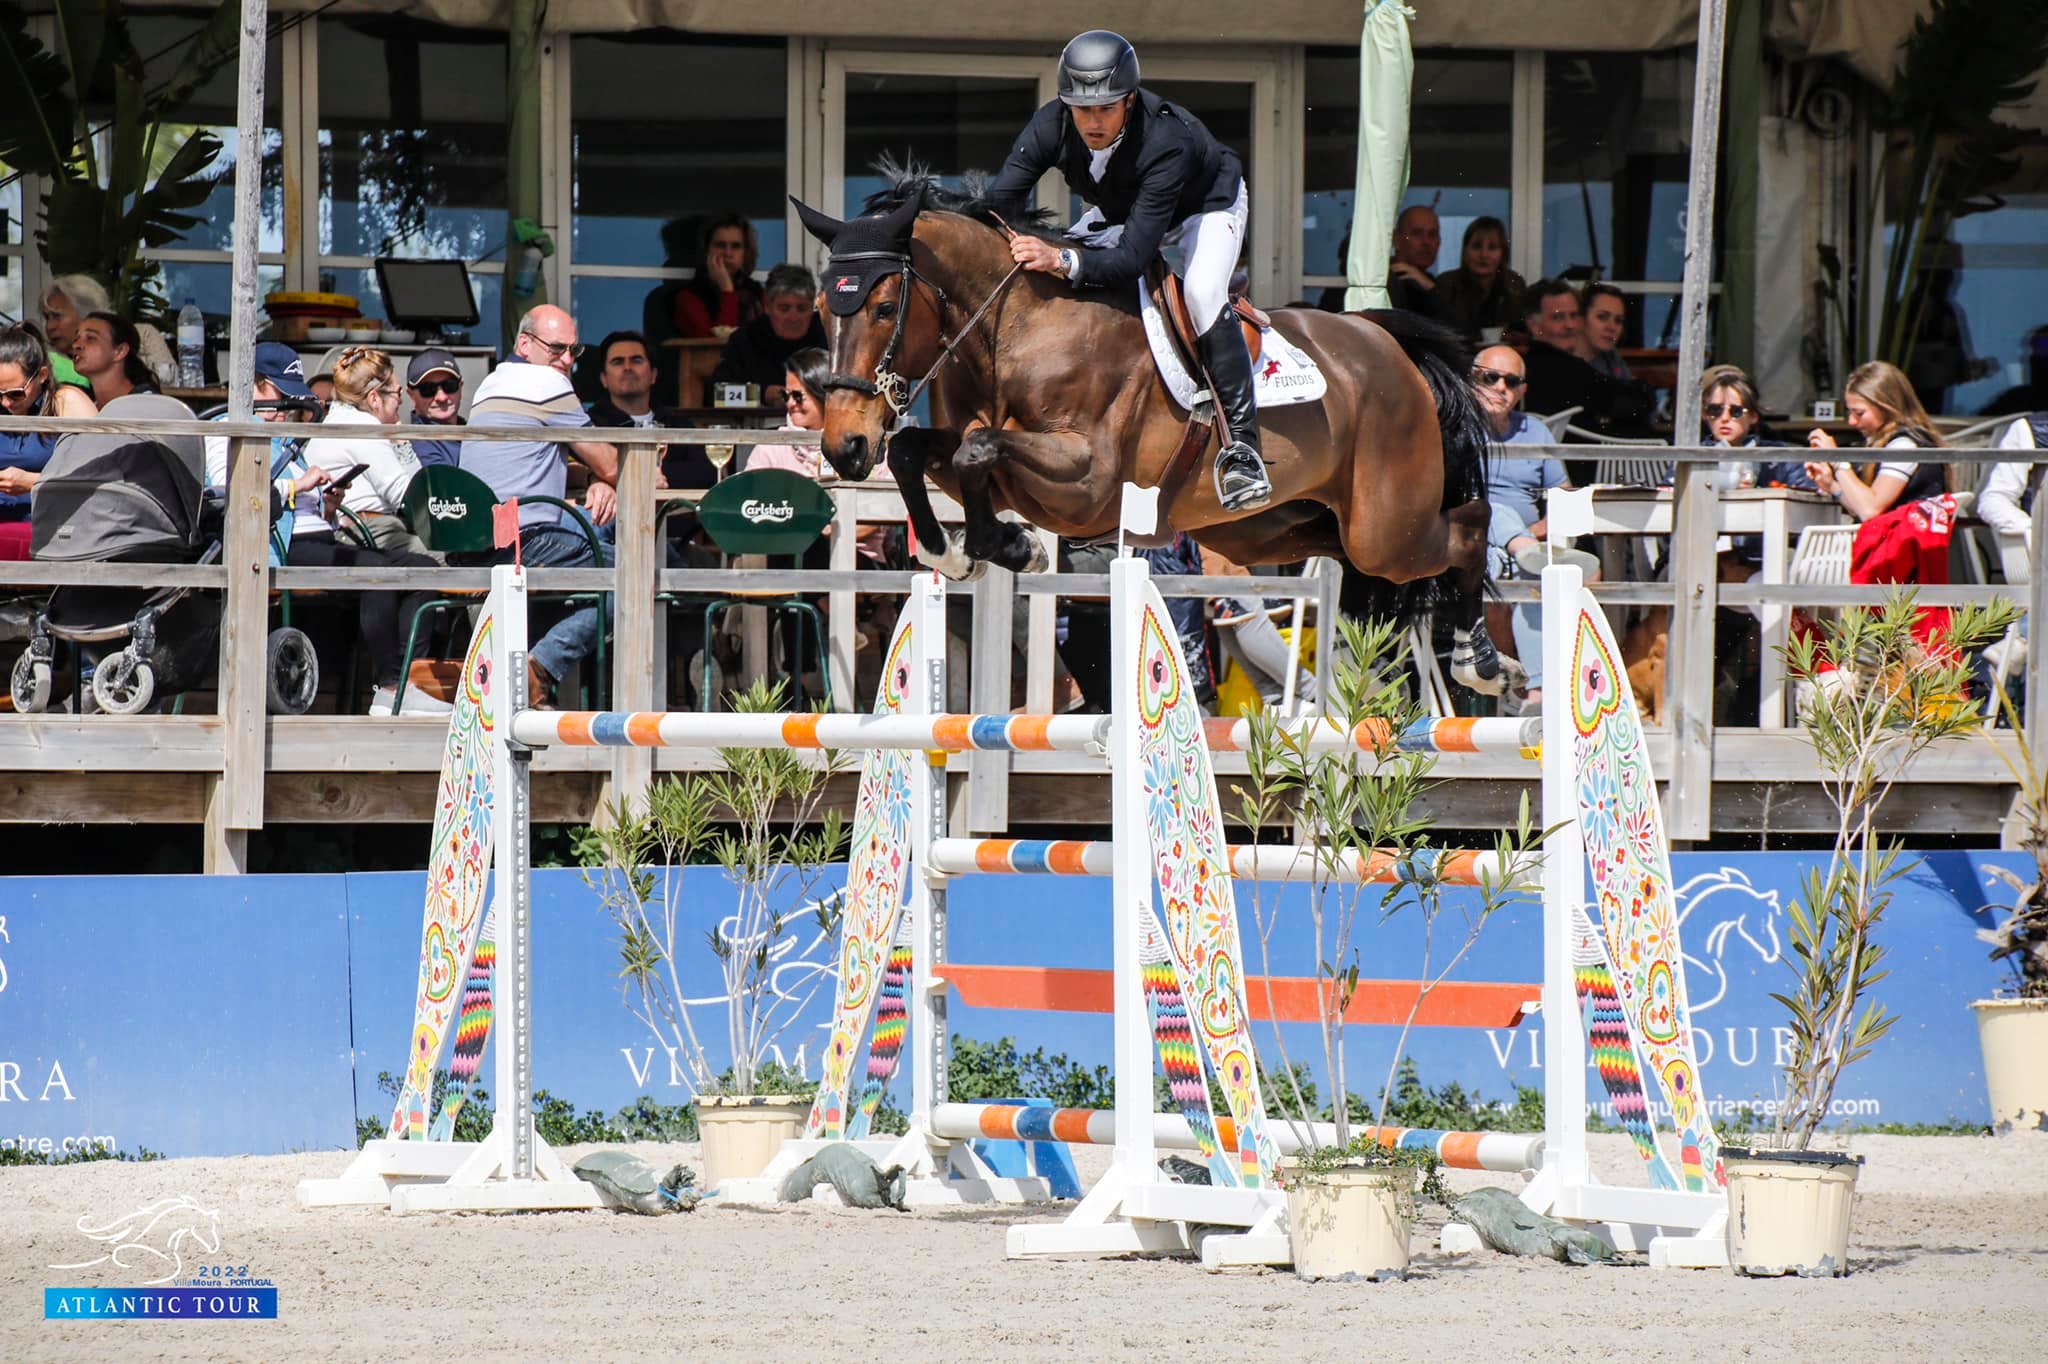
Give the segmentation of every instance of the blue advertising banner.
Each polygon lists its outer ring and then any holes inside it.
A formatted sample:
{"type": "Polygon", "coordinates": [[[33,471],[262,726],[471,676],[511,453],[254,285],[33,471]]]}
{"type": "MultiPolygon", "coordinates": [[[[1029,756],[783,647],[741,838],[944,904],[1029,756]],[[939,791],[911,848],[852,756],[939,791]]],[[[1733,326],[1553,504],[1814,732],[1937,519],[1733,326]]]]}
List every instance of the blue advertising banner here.
{"type": "MultiPolygon", "coordinates": [[[[404,1069],[416,980],[424,875],[390,873],[298,877],[7,878],[0,902],[0,1145],[61,1152],[85,1144],[180,1155],[270,1152],[351,1145],[357,1116],[389,1117],[377,1075],[404,1069]]],[[[1878,993],[1901,1019],[1871,1057],[1848,1071],[1836,1103],[1845,1122],[1984,1121],[1988,1112],[1970,1003],[2002,983],[1974,932],[2004,890],[1987,868],[2023,869],[2023,858],[1995,853],[1929,853],[1900,885],[1883,931],[1891,974],[1878,993]]],[[[1811,854],[1675,854],[1696,1046],[1712,1111],[1773,1098],[1787,1037],[1771,991],[1787,988],[1786,915],[1811,854]]],[[[683,1054],[628,1011],[616,927],[577,871],[540,871],[534,881],[535,1056],[537,1084],[582,1108],[616,1109],[643,1094],[674,1104],[692,1096],[683,1054]]],[[[958,962],[1107,968],[1110,888],[1105,880],[974,875],[955,879],[950,898],[951,957],[958,962]]],[[[1542,1017],[1534,1013],[1515,1029],[1416,1028],[1404,1046],[1426,1080],[1508,1100],[1514,1084],[1540,1085],[1542,1017]]],[[[784,1061],[815,1075],[831,1004],[833,945],[805,914],[770,948],[789,1023],[777,1046],[784,1061]]],[[[690,868],[679,879],[685,993],[716,1066],[725,1062],[723,984],[704,935],[734,912],[735,893],[718,868],[690,868]]],[[[1305,886],[1239,886],[1247,968],[1254,973],[1308,975],[1316,958],[1305,886]]],[[[1109,1017],[955,1007],[954,1033],[986,1040],[1005,1035],[1092,1066],[1111,1058],[1109,1017]]],[[[1500,909],[1456,968],[1458,979],[1539,982],[1541,913],[1533,901],[1500,909]]],[[[1411,908],[1381,919],[1380,888],[1366,888],[1358,905],[1358,966],[1365,977],[1414,978],[1425,970],[1422,927],[1411,908]]],[[[1391,1063],[1398,1030],[1372,1026],[1351,1032],[1346,1079],[1354,1092],[1376,1096],[1391,1063]]],[[[1477,893],[1451,892],[1431,942],[1438,973],[1462,944],[1477,893]]],[[[1259,1026],[1263,1061],[1322,1062],[1311,1028],[1259,1026]]],[[[833,869],[811,891],[828,896],[843,878],[833,869]]],[[[1605,1099],[1589,1075],[1589,1100],[1605,1099]]]]}

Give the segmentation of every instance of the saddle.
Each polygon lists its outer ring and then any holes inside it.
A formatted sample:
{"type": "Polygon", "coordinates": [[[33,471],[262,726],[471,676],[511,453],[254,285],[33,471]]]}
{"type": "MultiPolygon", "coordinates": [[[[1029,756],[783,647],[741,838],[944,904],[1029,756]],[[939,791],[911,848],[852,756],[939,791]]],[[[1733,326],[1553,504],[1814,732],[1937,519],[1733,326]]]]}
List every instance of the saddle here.
{"type": "MultiPolygon", "coordinates": [[[[1175,347],[1191,375],[1204,376],[1196,346],[1197,333],[1187,310],[1181,277],[1169,269],[1163,258],[1156,258],[1147,272],[1146,284],[1163,316],[1168,319],[1175,347]]],[[[1246,276],[1240,273],[1233,276],[1230,287],[1230,306],[1239,320],[1249,355],[1255,369],[1261,356],[1263,330],[1271,325],[1270,315],[1250,303],[1242,294],[1246,276]]]]}
{"type": "MultiPolygon", "coordinates": [[[[1210,383],[1196,343],[1197,333],[1186,305],[1181,278],[1168,267],[1163,258],[1155,258],[1146,275],[1146,287],[1161,315],[1166,318],[1174,346],[1188,372],[1204,385],[1210,383]]],[[[1192,408],[1177,447],[1167,465],[1160,484],[1163,499],[1170,500],[1209,446],[1216,427],[1214,401],[1192,408]]],[[[1255,374],[1262,354],[1262,331],[1272,324],[1269,315],[1249,303],[1241,294],[1245,279],[1241,273],[1233,276],[1230,287],[1230,305],[1240,324],[1255,374]]]]}

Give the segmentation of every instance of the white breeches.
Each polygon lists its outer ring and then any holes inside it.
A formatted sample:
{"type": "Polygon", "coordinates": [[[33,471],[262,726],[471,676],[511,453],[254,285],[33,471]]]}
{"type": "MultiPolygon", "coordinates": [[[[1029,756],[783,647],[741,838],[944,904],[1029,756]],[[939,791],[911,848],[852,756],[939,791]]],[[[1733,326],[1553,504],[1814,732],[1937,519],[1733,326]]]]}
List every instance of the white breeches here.
{"type": "MultiPolygon", "coordinates": [[[[1168,233],[1162,246],[1179,248],[1183,255],[1182,288],[1191,320],[1198,332],[1206,332],[1227,306],[1230,280],[1237,267],[1245,237],[1248,214],[1248,195],[1242,180],[1232,208],[1193,215],[1168,233]]],[[[1117,241],[1122,233],[1122,226],[1103,227],[1098,211],[1091,208],[1067,230],[1067,235],[1097,248],[1117,241]]]]}

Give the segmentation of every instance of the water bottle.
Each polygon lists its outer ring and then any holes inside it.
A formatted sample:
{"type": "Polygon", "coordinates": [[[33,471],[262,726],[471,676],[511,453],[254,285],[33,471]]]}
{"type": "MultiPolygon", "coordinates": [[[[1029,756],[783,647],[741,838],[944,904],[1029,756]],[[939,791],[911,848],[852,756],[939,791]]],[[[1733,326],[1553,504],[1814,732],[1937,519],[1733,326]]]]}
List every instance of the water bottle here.
{"type": "Polygon", "coordinates": [[[205,328],[204,317],[195,300],[188,298],[177,316],[177,345],[179,386],[188,389],[196,389],[205,387],[204,368],[205,328]]]}

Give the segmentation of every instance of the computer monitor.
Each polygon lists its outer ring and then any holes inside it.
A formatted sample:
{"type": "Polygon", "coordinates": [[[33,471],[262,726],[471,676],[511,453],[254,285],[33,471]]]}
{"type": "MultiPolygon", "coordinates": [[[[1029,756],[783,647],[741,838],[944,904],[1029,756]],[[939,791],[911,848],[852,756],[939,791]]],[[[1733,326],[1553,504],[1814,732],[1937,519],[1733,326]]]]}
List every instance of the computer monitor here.
{"type": "Polygon", "coordinates": [[[433,329],[449,326],[469,327],[478,324],[479,316],[465,261],[460,259],[444,260],[387,258],[376,259],[375,268],[387,320],[397,326],[433,329]]]}

